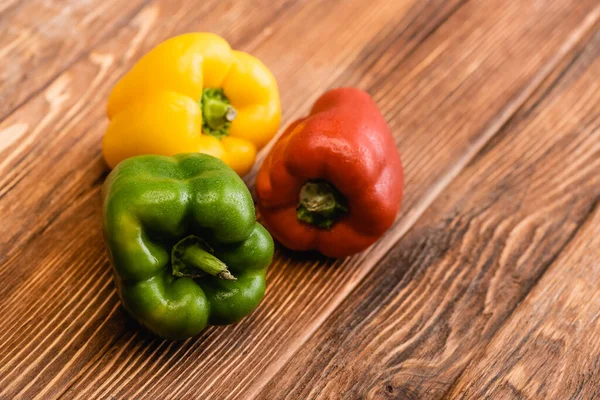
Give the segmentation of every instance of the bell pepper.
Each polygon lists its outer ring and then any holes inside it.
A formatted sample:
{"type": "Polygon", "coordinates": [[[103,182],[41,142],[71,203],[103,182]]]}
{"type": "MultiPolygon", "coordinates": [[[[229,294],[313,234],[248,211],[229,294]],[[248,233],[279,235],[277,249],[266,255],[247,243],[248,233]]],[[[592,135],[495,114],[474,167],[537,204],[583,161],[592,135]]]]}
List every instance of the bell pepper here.
{"type": "Polygon", "coordinates": [[[199,152],[209,154],[223,160],[239,174],[244,176],[252,167],[257,153],[277,132],[280,122],[280,103],[277,85],[274,77],[264,64],[254,57],[244,52],[232,50],[224,39],[212,33],[190,33],[174,37],[160,44],[144,56],[114,87],[109,97],[107,111],[110,122],[102,142],[103,154],[108,165],[113,168],[122,160],[136,155],[147,154],[172,155],[182,153],[199,152]]]}
{"type": "Polygon", "coordinates": [[[254,204],[249,191],[239,176],[221,161],[209,155],[194,153],[171,157],[155,155],[136,156],[123,161],[110,173],[103,187],[103,229],[106,246],[113,268],[118,295],[125,309],[142,325],[161,337],[172,339],[182,339],[196,335],[208,325],[229,324],[238,321],[257,307],[265,292],[265,275],[272,258],[274,249],[271,236],[256,220],[254,204]]]}
{"type": "Polygon", "coordinates": [[[270,233],[285,246],[294,250],[316,250],[329,257],[344,257],[364,250],[378,239],[393,224],[400,207],[403,189],[403,169],[400,157],[390,130],[376,105],[367,93],[354,88],[342,88],[329,91],[318,99],[307,117],[297,120],[288,127],[269,153],[258,173],[256,185],[259,210],[270,233]]]}

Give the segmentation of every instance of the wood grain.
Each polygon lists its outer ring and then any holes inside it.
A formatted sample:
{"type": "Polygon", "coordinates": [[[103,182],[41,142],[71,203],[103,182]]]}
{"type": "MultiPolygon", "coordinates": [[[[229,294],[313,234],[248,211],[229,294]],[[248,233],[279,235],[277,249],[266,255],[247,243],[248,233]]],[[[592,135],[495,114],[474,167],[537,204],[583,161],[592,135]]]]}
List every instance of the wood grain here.
{"type": "Polygon", "coordinates": [[[154,42],[145,42],[150,30],[162,21],[161,29],[153,29],[154,34],[169,36],[182,30],[197,29],[189,26],[203,16],[213,22],[204,24],[207,29],[217,31],[221,24],[242,35],[240,28],[229,23],[241,14],[249,14],[254,20],[246,24],[247,29],[255,29],[289,4],[282,2],[261,9],[268,13],[259,18],[255,5],[247,3],[234,7],[227,3],[214,8],[200,8],[188,1],[187,10],[174,2],[149,5],[112,40],[75,64],[52,83],[43,93],[20,108],[0,125],[0,130],[10,138],[20,134],[13,146],[5,147],[1,160],[0,213],[4,222],[0,227],[0,272],[7,285],[2,285],[0,349],[0,398],[30,398],[37,394],[40,399],[52,396],[76,374],[85,361],[91,359],[115,339],[112,333],[119,331],[108,317],[120,312],[112,285],[101,238],[99,186],[108,170],[100,158],[99,143],[105,124],[104,110],[107,93],[118,78],[154,42]],[[176,21],[188,24],[177,26],[176,21]]]}
{"type": "Polygon", "coordinates": [[[4,61],[0,63],[0,120],[4,119],[20,105],[44,87],[66,68],[92,47],[106,39],[112,32],[132,18],[147,0],[132,0],[128,1],[106,0],[101,2],[89,1],[65,0],[54,1],[34,0],[15,2],[5,1],[0,7],[0,59],[4,61]]]}
{"type": "MultiPolygon", "coordinates": [[[[564,43],[573,45],[572,30],[581,24],[590,9],[557,6],[545,17],[549,25],[524,24],[532,15],[518,16],[523,10],[506,8],[500,4],[489,14],[490,8],[467,4],[467,10],[460,9],[438,31],[396,68],[393,74],[384,80],[381,90],[373,93],[380,100],[387,116],[392,115],[391,124],[403,133],[408,125],[415,130],[410,138],[398,136],[407,162],[414,163],[408,178],[409,193],[404,223],[410,219],[432,186],[448,176],[443,173],[466,154],[473,155],[496,131],[502,120],[506,119],[531,90],[527,82],[539,83],[538,70],[547,64],[554,65],[556,52],[561,53],[564,43]],[[405,104],[400,93],[417,93],[420,89],[424,98],[436,92],[438,102],[427,103],[419,108],[417,102],[405,104]],[[574,11],[571,29],[564,25],[562,31],[550,27],[554,18],[563,20],[568,10],[574,11]],[[447,126],[417,125],[428,118],[448,121],[448,125],[457,129],[446,132],[447,126]],[[476,24],[487,24],[493,26],[488,36],[481,37],[476,24]],[[465,71],[481,57],[485,59],[479,62],[480,74],[471,75],[465,71]],[[481,53],[498,51],[498,40],[506,52],[486,59],[481,53]],[[464,103],[457,107],[455,100],[461,96],[478,99],[472,103],[464,103]],[[461,58],[470,45],[482,52],[461,58]],[[547,55],[544,59],[526,57],[534,52],[547,55]],[[537,43],[531,42],[531,29],[537,29],[537,43]],[[423,145],[431,141],[438,141],[437,150],[423,145]],[[474,19],[473,25],[463,26],[466,16],[474,19]],[[408,105],[409,109],[399,117],[394,114],[408,105]],[[462,80],[448,82],[447,76],[459,76],[462,80]],[[510,46],[522,43],[524,37],[530,39],[526,46],[510,46]],[[432,87],[419,87],[427,81],[432,87]],[[388,98],[380,93],[391,93],[388,98]],[[423,186],[414,188],[418,181],[423,186]],[[437,52],[438,58],[430,57],[437,52]]],[[[396,236],[388,236],[387,241],[361,257],[335,263],[322,260],[289,259],[285,253],[277,258],[270,273],[268,294],[260,308],[251,318],[233,327],[209,330],[198,339],[181,344],[173,344],[125,333],[110,351],[80,377],[67,393],[67,397],[103,396],[110,393],[118,397],[200,397],[210,395],[220,398],[251,397],[282,364],[310,335],[395,240],[396,236]],[[226,380],[228,376],[240,377],[234,381],[226,380]]],[[[396,233],[406,227],[399,224],[396,233]]]]}
{"type": "Polygon", "coordinates": [[[100,157],[100,140],[106,126],[105,105],[109,90],[140,56],[158,42],[170,36],[198,28],[196,21],[206,19],[202,27],[229,36],[245,35],[239,26],[230,24],[241,14],[248,14],[252,20],[245,24],[246,33],[252,33],[267,20],[271,19],[288,6],[288,1],[273,2],[270,7],[257,8],[245,2],[233,7],[224,1],[217,4],[206,2],[199,8],[193,1],[149,3],[128,25],[119,30],[116,36],[65,71],[40,94],[0,123],[0,169],[0,213],[8,218],[0,228],[0,262],[41,232],[70,206],[62,201],[52,201],[51,197],[66,196],[73,200],[97,188],[107,173],[107,169],[100,157]],[[69,168],[55,168],[62,157],[69,157],[69,168]],[[268,15],[256,15],[261,10],[268,15]],[[77,145],[78,151],[73,151],[72,146],[77,145]],[[22,193],[29,193],[24,199],[22,193]]]}
{"type": "MultiPolygon", "coordinates": [[[[436,399],[443,396],[470,361],[477,356],[551,263],[554,271],[565,267],[557,256],[579,230],[589,231],[581,227],[600,201],[600,94],[597,77],[600,72],[600,31],[582,48],[576,48],[498,135],[443,193],[407,235],[346,299],[339,308],[261,392],[258,398],[371,398],[436,399]]],[[[497,372],[518,362],[530,330],[558,329],[554,338],[558,344],[581,338],[579,331],[572,339],[560,335],[561,329],[576,330],[579,324],[568,321],[556,325],[549,315],[544,325],[544,301],[531,302],[541,319],[516,320],[532,327],[514,331],[510,323],[493,348],[503,354],[491,354],[467,374],[461,387],[473,385],[464,398],[510,398],[493,383],[497,372]],[[471,383],[476,376],[484,376],[487,382],[471,383]],[[511,360],[503,363],[503,355],[511,360]]],[[[587,376],[567,375],[582,384],[580,395],[597,391],[598,383],[591,371],[598,366],[599,338],[597,301],[586,306],[598,286],[590,283],[588,291],[575,295],[568,309],[582,318],[581,325],[590,335],[581,347],[593,353],[582,360],[576,371],[587,376]]],[[[521,387],[536,382],[527,380],[534,372],[532,361],[513,373],[520,374],[521,387]]],[[[543,391],[523,398],[568,398],[543,391]]],[[[562,364],[575,361],[577,354],[573,348],[562,364]]],[[[549,366],[543,374],[556,370],[549,366]]]]}
{"type": "MultiPolygon", "coordinates": [[[[433,201],[513,115],[593,27],[599,16],[596,0],[506,2],[499,0],[484,2],[459,0],[345,1],[229,1],[151,0],[112,27],[101,27],[104,36],[85,32],[58,63],[53,57],[35,85],[18,80],[13,111],[0,124],[0,280],[0,398],[199,398],[249,398],[258,392],[325,322],[344,317],[344,300],[433,201]],[[198,337],[181,343],[157,340],[135,326],[122,310],[115,295],[101,236],[99,186],[108,172],[100,156],[99,143],[106,125],[104,110],[107,94],[118,78],[148,49],[168,36],[192,30],[211,30],[225,36],[233,46],[255,54],[269,66],[279,80],[285,122],[306,113],[313,100],[329,86],[355,85],[371,91],[393,129],[407,169],[407,194],[401,218],[387,236],[371,250],[351,259],[334,261],[279,250],[268,276],[268,294],[258,310],[242,323],[224,328],[211,328],[198,337]]],[[[0,18],[18,11],[34,0],[0,9],[0,18]]],[[[84,7],[106,7],[93,0],[84,7]]]]}
{"type": "MultiPolygon", "coordinates": [[[[287,7],[298,12],[296,3],[272,3],[257,11],[256,5],[248,3],[232,7],[228,4],[198,9],[196,3],[150,4],[112,39],[64,72],[39,96],[31,100],[2,123],[0,130],[8,136],[19,134],[14,146],[5,148],[2,161],[1,210],[5,222],[1,237],[2,276],[6,283],[0,288],[4,299],[0,305],[3,317],[1,389],[3,395],[44,398],[59,393],[81,370],[86,361],[107,350],[112,342],[125,332],[135,332],[117,306],[99,231],[100,211],[98,186],[106,175],[106,168],[100,159],[99,143],[104,127],[104,102],[110,87],[141,53],[165,36],[192,29],[214,30],[231,39],[233,45],[249,36],[256,38],[258,33],[267,31],[263,38],[269,38],[269,21],[276,23],[287,7]],[[239,24],[230,23],[245,15],[252,20],[239,24]],[[201,16],[211,22],[199,27],[196,22],[201,16]],[[69,160],[67,165],[60,164],[62,159],[69,160]],[[121,324],[121,329],[115,329],[115,323],[121,324]]],[[[376,16],[395,16],[383,7],[370,13],[361,14],[371,35],[379,33],[379,25],[367,24],[376,16]]],[[[340,52],[349,64],[371,36],[366,35],[355,46],[340,52]]],[[[318,9],[323,9],[325,2],[304,5],[297,18],[304,20],[318,9]]],[[[297,66],[286,62],[275,72],[279,75],[297,75],[297,66]]],[[[288,19],[284,38],[299,40],[295,32],[300,27],[288,19]]],[[[419,13],[422,7],[412,10],[407,4],[396,3],[395,9],[419,13]]],[[[319,54],[322,62],[330,56],[323,51],[319,54]]],[[[287,90],[282,100],[295,97],[287,90]]],[[[347,10],[348,15],[356,12],[356,6],[347,10]]],[[[306,64],[305,71],[310,74],[311,64],[306,64]]],[[[261,41],[247,43],[250,47],[261,41]]]]}
{"type": "Polygon", "coordinates": [[[570,399],[600,399],[600,296],[598,292],[600,285],[600,207],[596,206],[596,210],[571,244],[560,256],[491,342],[482,359],[470,365],[454,388],[451,398],[570,399]]]}

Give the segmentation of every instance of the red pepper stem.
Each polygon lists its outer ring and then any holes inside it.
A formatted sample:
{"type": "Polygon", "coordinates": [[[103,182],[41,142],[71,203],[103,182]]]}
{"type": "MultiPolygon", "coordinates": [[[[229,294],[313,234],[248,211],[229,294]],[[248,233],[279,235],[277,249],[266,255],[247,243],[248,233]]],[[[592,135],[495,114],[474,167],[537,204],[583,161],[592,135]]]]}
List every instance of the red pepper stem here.
{"type": "Polygon", "coordinates": [[[297,209],[297,218],[301,221],[325,229],[329,229],[348,212],[347,203],[344,197],[334,186],[323,180],[307,181],[300,190],[299,203],[297,209]]]}
{"type": "Polygon", "coordinates": [[[226,264],[213,255],[213,249],[202,239],[194,235],[190,235],[180,241],[173,247],[171,256],[172,272],[174,276],[196,278],[209,274],[225,280],[237,280],[229,271],[226,264]]]}

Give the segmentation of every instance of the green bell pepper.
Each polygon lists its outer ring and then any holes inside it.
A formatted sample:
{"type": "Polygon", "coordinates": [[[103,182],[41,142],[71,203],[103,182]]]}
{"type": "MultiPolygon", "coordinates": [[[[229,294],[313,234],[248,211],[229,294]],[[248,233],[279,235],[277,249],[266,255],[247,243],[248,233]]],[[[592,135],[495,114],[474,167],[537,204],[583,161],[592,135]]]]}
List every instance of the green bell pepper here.
{"type": "Polygon", "coordinates": [[[219,159],[203,154],[183,154],[172,157],[147,155],[130,158],[123,161],[110,173],[103,187],[103,229],[106,246],[113,267],[118,294],[125,309],[141,324],[159,336],[171,339],[182,339],[196,335],[208,325],[229,324],[238,321],[255,309],[264,295],[266,270],[272,259],[274,248],[272,237],[256,220],[254,204],[249,191],[237,174],[219,159]]]}

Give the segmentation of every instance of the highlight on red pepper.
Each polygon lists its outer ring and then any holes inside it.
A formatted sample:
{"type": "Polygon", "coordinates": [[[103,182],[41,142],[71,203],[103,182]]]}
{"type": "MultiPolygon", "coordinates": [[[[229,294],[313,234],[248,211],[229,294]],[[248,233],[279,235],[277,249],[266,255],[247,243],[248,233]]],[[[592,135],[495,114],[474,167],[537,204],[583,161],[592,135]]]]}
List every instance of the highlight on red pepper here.
{"type": "Polygon", "coordinates": [[[258,173],[256,184],[259,210],[270,233],[285,246],[293,250],[316,250],[329,257],[345,257],[364,250],[380,238],[394,222],[400,208],[403,190],[403,167],[391,132],[375,103],[367,93],[353,88],[341,88],[326,92],[317,100],[308,116],[292,123],[286,130],[271,150],[258,173]]]}

